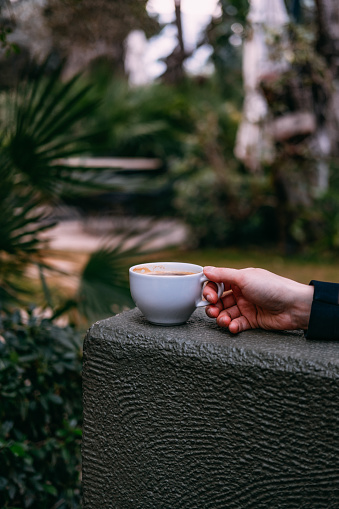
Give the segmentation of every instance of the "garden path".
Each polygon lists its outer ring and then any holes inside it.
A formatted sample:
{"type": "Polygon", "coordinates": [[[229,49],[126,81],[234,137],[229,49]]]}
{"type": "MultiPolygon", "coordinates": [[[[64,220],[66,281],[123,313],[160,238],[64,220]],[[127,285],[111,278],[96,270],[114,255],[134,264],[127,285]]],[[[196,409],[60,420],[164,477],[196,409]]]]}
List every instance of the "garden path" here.
{"type": "Polygon", "coordinates": [[[155,220],[148,218],[136,217],[111,217],[93,218],[65,220],[61,221],[45,235],[50,239],[50,250],[90,253],[96,250],[105,242],[109,242],[113,245],[118,245],[129,232],[131,237],[126,244],[129,247],[140,241],[145,240],[148,249],[156,249],[165,248],[169,246],[179,246],[184,243],[187,237],[187,230],[183,224],[176,220],[170,219],[165,219],[155,220]]]}
{"type": "MultiPolygon", "coordinates": [[[[116,247],[122,244],[128,249],[141,242],[144,249],[154,251],[161,250],[171,247],[180,247],[186,243],[187,235],[187,228],[178,221],[171,219],[163,219],[155,220],[150,218],[134,217],[104,217],[98,218],[92,217],[62,220],[45,234],[45,238],[49,239],[49,248],[45,254],[45,262],[58,270],[73,275],[65,277],[52,272],[47,276],[49,280],[68,288],[75,288],[80,273],[90,254],[105,244],[116,247]]],[[[35,273],[31,275],[36,277],[35,273]]]]}

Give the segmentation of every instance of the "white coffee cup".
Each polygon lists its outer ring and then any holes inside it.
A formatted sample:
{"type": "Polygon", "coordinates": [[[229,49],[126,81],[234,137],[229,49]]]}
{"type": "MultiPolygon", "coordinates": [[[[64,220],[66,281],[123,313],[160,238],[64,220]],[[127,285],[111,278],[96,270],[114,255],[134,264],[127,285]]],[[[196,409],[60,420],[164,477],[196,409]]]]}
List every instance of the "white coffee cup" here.
{"type": "MultiPolygon", "coordinates": [[[[176,262],[153,262],[132,266],[129,270],[130,288],[132,297],[136,305],[150,323],[167,326],[183,324],[187,321],[196,308],[205,306],[209,304],[202,296],[202,292],[206,282],[210,280],[203,274],[203,267],[195,264],[176,262]]],[[[218,297],[220,298],[224,290],[224,285],[221,283],[217,283],[218,291],[218,297]]]]}

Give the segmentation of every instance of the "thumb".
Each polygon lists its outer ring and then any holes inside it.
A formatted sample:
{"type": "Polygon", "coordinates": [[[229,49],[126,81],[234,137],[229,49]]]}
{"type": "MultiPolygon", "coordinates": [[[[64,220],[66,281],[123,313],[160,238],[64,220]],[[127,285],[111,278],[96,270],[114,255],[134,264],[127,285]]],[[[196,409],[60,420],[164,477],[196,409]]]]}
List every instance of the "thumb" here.
{"type": "Polygon", "coordinates": [[[211,266],[205,266],[204,269],[204,273],[208,278],[210,280],[214,282],[223,282],[225,286],[225,290],[229,289],[231,285],[237,284],[239,276],[239,270],[230,268],[219,268],[211,266]]]}

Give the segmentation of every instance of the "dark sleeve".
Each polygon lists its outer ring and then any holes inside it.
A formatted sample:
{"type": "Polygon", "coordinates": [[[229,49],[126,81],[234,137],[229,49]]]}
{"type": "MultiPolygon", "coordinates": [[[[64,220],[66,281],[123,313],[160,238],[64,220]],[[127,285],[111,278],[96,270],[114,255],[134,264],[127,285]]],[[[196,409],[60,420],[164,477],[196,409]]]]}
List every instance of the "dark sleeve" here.
{"type": "Polygon", "coordinates": [[[322,282],[313,280],[309,284],[314,286],[314,295],[311,310],[309,325],[309,327],[305,334],[307,339],[324,340],[339,340],[339,283],[322,282]]]}

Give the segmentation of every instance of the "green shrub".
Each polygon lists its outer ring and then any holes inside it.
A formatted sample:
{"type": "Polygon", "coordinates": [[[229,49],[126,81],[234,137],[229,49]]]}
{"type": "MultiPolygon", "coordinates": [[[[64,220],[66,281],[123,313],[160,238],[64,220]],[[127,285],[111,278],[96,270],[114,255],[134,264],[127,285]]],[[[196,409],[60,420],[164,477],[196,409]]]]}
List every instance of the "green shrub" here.
{"type": "Polygon", "coordinates": [[[80,457],[82,408],[81,389],[82,335],[69,327],[59,328],[46,319],[39,321],[31,310],[24,320],[22,312],[8,313],[3,312],[0,316],[0,392],[1,396],[0,417],[0,508],[21,508],[25,507],[44,508],[71,508],[80,507],[80,457]]]}
{"type": "Polygon", "coordinates": [[[233,245],[241,246],[251,244],[261,244],[276,241],[274,234],[274,223],[275,217],[273,208],[269,204],[269,193],[264,183],[244,178],[233,183],[234,195],[229,193],[230,188],[221,185],[213,171],[209,168],[202,168],[193,175],[176,183],[176,191],[175,204],[178,214],[189,228],[189,235],[188,242],[194,247],[221,247],[233,245]]]}

